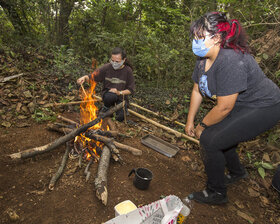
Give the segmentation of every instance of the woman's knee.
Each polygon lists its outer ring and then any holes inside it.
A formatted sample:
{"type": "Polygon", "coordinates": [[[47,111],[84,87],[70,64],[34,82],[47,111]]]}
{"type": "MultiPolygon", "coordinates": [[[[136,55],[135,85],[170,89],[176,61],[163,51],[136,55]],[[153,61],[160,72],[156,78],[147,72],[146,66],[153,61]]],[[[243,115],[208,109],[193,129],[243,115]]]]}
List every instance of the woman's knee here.
{"type": "Polygon", "coordinates": [[[113,105],[118,101],[118,96],[114,93],[108,92],[104,94],[103,99],[104,105],[107,107],[109,107],[113,105]]]}

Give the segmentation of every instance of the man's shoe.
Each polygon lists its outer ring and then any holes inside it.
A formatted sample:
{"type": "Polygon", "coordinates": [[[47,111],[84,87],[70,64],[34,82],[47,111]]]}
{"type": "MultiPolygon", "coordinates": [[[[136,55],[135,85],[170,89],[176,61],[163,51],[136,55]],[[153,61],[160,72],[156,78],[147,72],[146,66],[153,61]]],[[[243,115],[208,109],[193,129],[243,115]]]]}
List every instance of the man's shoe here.
{"type": "Polygon", "coordinates": [[[248,173],[246,169],[245,168],[245,173],[241,175],[227,174],[225,177],[225,184],[228,185],[232,184],[239,181],[239,180],[244,179],[248,177],[248,173]]]}
{"type": "Polygon", "coordinates": [[[208,204],[213,205],[219,205],[224,204],[228,202],[228,199],[226,194],[222,194],[218,192],[211,190],[207,188],[207,189],[204,190],[200,192],[195,192],[189,195],[188,197],[190,200],[194,200],[200,203],[208,204]]]}

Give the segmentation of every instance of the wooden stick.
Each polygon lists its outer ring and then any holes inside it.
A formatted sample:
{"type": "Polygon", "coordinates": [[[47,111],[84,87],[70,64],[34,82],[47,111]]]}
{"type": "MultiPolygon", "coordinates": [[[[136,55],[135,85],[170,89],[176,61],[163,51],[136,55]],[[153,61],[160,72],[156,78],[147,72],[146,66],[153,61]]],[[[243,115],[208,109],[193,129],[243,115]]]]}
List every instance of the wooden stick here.
{"type": "Polygon", "coordinates": [[[71,124],[74,124],[76,127],[80,125],[76,122],[68,118],[61,116],[63,115],[58,115],[57,118],[67,122],[71,124]]]}
{"type": "Polygon", "coordinates": [[[86,167],[84,171],[84,173],[86,177],[86,183],[88,181],[91,174],[91,172],[89,170],[90,167],[93,162],[93,158],[91,159],[90,160],[86,167]]]}
{"type": "MultiPolygon", "coordinates": [[[[134,103],[129,103],[129,105],[133,106],[139,109],[154,115],[158,117],[162,118],[168,121],[174,122],[174,123],[179,125],[183,127],[185,127],[185,124],[181,123],[177,121],[174,121],[167,117],[159,114],[160,113],[155,112],[140,106],[134,103]]],[[[102,99],[102,98],[96,95],[93,95],[97,98],[96,99],[101,101],[102,99]]],[[[128,110],[130,110],[129,108],[128,110]]]]}
{"type": "Polygon", "coordinates": [[[50,151],[56,148],[62,144],[74,138],[78,135],[84,132],[89,128],[97,124],[104,118],[109,116],[116,111],[122,108],[122,102],[114,107],[110,108],[109,110],[99,115],[101,116],[92,121],[80,127],[75,129],[71,132],[66,135],[61,137],[57,139],[53,142],[43,146],[30,149],[20,152],[8,155],[13,159],[22,159],[27,158],[50,151]]]}
{"type": "Polygon", "coordinates": [[[66,144],[66,149],[64,154],[62,160],[61,164],[58,170],[53,176],[49,184],[49,190],[54,190],[54,188],[55,184],[60,177],[66,165],[67,159],[68,161],[68,156],[70,149],[70,144],[68,141],[66,144]]]}
{"type": "Polygon", "coordinates": [[[0,78],[0,82],[6,82],[10,80],[24,75],[24,73],[19,73],[21,74],[13,75],[8,77],[2,78],[0,78]]]}
{"type": "Polygon", "coordinates": [[[85,135],[86,137],[91,138],[97,141],[108,142],[108,141],[112,141],[112,142],[117,148],[130,152],[134,155],[138,156],[142,155],[142,151],[140,150],[127,145],[122,144],[114,140],[112,140],[109,138],[95,134],[93,134],[89,132],[88,131],[85,135]]]}
{"type": "Polygon", "coordinates": [[[81,87],[85,96],[87,96],[87,94],[83,86],[83,84],[81,84],[81,87]]]}
{"type": "Polygon", "coordinates": [[[83,103],[92,102],[96,102],[96,100],[87,100],[85,101],[75,101],[64,103],[49,103],[42,106],[44,107],[48,107],[59,106],[74,105],[83,103]]]}
{"type": "Polygon", "coordinates": [[[102,201],[102,202],[106,207],[108,198],[107,183],[107,176],[109,165],[111,153],[110,149],[106,146],[104,146],[101,156],[100,161],[98,165],[98,170],[97,175],[94,182],[95,182],[96,195],[98,199],[102,201]]]}
{"type": "Polygon", "coordinates": [[[164,119],[168,121],[174,122],[174,123],[179,125],[183,127],[185,127],[185,124],[181,123],[177,121],[173,121],[173,120],[163,115],[161,115],[158,113],[145,108],[138,105],[134,103],[130,103],[130,105],[135,107],[143,111],[147,112],[156,116],[164,119]]]}
{"type": "Polygon", "coordinates": [[[128,109],[128,110],[131,114],[140,118],[154,125],[167,131],[176,135],[176,137],[179,137],[184,138],[193,142],[197,144],[199,144],[199,141],[196,139],[179,132],[175,130],[163,125],[148,118],[132,110],[128,109]]]}

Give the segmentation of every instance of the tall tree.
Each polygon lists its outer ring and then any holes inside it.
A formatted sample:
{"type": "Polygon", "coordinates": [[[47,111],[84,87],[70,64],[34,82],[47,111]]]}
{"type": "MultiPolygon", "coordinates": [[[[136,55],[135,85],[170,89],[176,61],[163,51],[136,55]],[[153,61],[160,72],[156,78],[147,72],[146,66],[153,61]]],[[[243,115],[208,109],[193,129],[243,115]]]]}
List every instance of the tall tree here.
{"type": "Polygon", "coordinates": [[[59,0],[60,7],[58,21],[57,41],[57,44],[60,45],[68,45],[69,43],[69,18],[74,7],[75,0],[59,0]]]}
{"type": "Polygon", "coordinates": [[[5,13],[9,19],[13,26],[16,32],[22,35],[26,34],[28,29],[26,27],[27,25],[23,23],[17,8],[17,2],[13,0],[8,1],[2,0],[0,0],[0,5],[3,9],[5,13]]]}

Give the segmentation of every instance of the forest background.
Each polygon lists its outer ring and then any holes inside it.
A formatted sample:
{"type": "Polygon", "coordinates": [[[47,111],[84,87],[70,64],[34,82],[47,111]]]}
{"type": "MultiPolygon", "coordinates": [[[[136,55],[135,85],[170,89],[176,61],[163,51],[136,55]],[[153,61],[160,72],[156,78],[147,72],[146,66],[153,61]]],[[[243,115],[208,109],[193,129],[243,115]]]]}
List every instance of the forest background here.
{"type": "MultiPolygon", "coordinates": [[[[247,31],[252,53],[268,77],[280,86],[280,2],[275,0],[156,0],[16,0],[0,0],[0,77],[5,77],[23,72],[45,77],[53,76],[57,82],[61,81],[66,92],[79,88],[76,83],[76,79],[81,76],[92,72],[94,68],[108,62],[111,49],[116,46],[122,46],[127,52],[128,58],[133,65],[137,88],[135,96],[140,104],[148,105],[154,109],[170,115],[176,110],[184,123],[188,109],[192,84],[191,76],[194,65],[196,59],[191,50],[191,42],[189,38],[189,28],[192,21],[209,11],[222,11],[227,12],[229,18],[239,20],[247,31]]],[[[30,89],[41,88],[48,91],[52,88],[51,83],[39,87],[34,83],[30,83],[30,89]]],[[[34,113],[35,117],[47,118],[41,114],[49,112],[35,108],[34,113]]],[[[279,131],[274,131],[270,138],[274,142],[279,141],[279,131]]],[[[64,102],[68,99],[60,97],[60,102],[64,102]]],[[[210,108],[202,105],[202,111],[210,108]]]]}

